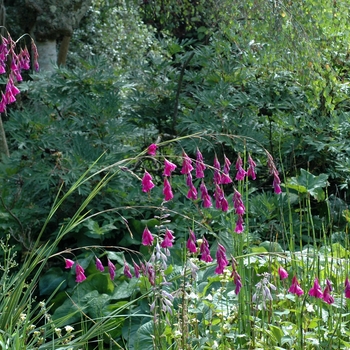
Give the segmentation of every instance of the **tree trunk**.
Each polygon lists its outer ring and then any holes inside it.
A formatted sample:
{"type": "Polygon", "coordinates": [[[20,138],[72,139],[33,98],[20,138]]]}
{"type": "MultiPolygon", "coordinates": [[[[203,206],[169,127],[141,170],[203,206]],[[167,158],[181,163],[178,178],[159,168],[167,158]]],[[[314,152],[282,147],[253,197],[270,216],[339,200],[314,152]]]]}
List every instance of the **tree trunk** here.
{"type": "Polygon", "coordinates": [[[56,40],[46,40],[48,41],[39,42],[41,41],[36,42],[37,50],[38,48],[39,60],[39,64],[40,70],[47,72],[52,72],[54,69],[54,67],[57,63],[57,57],[56,40]]]}
{"type": "Polygon", "coordinates": [[[65,65],[68,52],[69,45],[71,37],[69,36],[64,36],[61,42],[59,51],[58,55],[58,59],[57,62],[58,66],[65,65]]]}

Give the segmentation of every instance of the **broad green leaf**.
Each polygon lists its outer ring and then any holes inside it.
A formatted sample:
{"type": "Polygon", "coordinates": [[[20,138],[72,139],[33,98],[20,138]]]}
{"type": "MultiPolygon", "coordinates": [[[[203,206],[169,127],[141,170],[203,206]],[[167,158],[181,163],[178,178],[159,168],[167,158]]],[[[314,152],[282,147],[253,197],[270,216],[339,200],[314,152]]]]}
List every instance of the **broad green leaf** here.
{"type": "Polygon", "coordinates": [[[56,267],[52,267],[54,268],[51,268],[40,278],[39,283],[39,287],[40,295],[51,295],[57,287],[61,284],[59,291],[65,288],[67,284],[66,281],[67,277],[67,273],[62,270],[63,269],[56,267]]]}
{"type": "Polygon", "coordinates": [[[325,194],[323,190],[324,187],[327,187],[328,183],[328,174],[322,174],[315,176],[307,171],[301,168],[299,176],[290,178],[287,182],[285,186],[296,190],[300,193],[310,193],[316,200],[320,201],[325,199],[325,194]]]}
{"type": "Polygon", "coordinates": [[[257,247],[259,246],[253,246],[251,247],[250,248],[250,252],[255,253],[265,253],[269,251],[264,247],[262,246],[257,247]]]}
{"type": "Polygon", "coordinates": [[[114,291],[112,298],[114,300],[119,300],[128,298],[133,295],[136,291],[137,290],[138,280],[135,278],[132,279],[128,282],[124,281],[119,284],[118,282],[118,284],[114,291]]]}
{"type": "Polygon", "coordinates": [[[136,331],[135,336],[134,350],[154,350],[153,337],[152,339],[153,331],[153,321],[150,321],[140,326],[140,328],[136,331]]]}
{"type": "Polygon", "coordinates": [[[269,327],[271,332],[276,340],[278,344],[282,345],[281,342],[283,336],[283,332],[282,329],[276,326],[270,324],[269,327]]]}
{"type": "Polygon", "coordinates": [[[276,242],[264,241],[258,246],[264,248],[269,252],[283,252],[283,250],[280,244],[276,242]]]}

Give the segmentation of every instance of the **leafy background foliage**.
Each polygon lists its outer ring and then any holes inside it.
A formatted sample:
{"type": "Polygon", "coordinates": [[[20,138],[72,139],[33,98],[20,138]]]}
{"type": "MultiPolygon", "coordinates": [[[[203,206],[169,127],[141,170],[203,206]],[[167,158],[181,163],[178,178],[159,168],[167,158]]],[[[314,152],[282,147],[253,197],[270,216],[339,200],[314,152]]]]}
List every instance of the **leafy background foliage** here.
{"type": "MultiPolygon", "coordinates": [[[[207,163],[211,165],[216,154],[222,162],[224,153],[234,162],[238,154],[252,153],[258,165],[258,180],[249,184],[247,227],[249,234],[240,253],[278,253],[292,248],[303,253],[308,244],[322,245],[325,239],[346,246],[349,217],[347,201],[350,183],[348,70],[349,52],[348,6],[345,1],[330,2],[309,0],[304,2],[270,1],[179,1],[122,1],[115,5],[107,1],[95,0],[80,29],[75,32],[68,66],[57,68],[52,75],[37,74],[22,85],[22,100],[10,111],[5,124],[11,155],[0,162],[0,183],[1,199],[0,226],[18,250],[18,261],[22,260],[34,244],[59,191],[62,197],[98,157],[102,156],[90,173],[101,170],[100,179],[109,171],[117,173],[89,204],[87,211],[91,217],[62,239],[56,251],[72,250],[90,276],[83,284],[76,286],[72,273],[62,270],[62,259],[52,259],[40,279],[38,297],[45,298],[54,292],[53,319],[59,319],[75,310],[82,310],[92,319],[107,315],[121,307],[121,313],[113,337],[129,349],[152,348],[153,343],[148,334],[154,332],[147,298],[152,287],[145,282],[140,288],[135,279],[127,280],[122,271],[124,259],[131,264],[136,251],[148,258],[149,252],[140,245],[144,226],[156,230],[164,213],[162,186],[162,163],[164,155],[179,165],[183,149],[193,158],[197,147],[201,149],[207,163]],[[283,176],[283,197],[273,196],[264,150],[270,152],[283,176]],[[106,263],[107,255],[117,266],[116,284],[111,282],[107,273],[97,273],[94,263],[95,246],[113,247],[100,254],[106,263]],[[157,185],[151,197],[141,193],[140,180],[145,169],[151,173],[157,185]],[[152,142],[167,142],[153,159],[141,153],[152,142]],[[136,157],[129,169],[123,168],[123,160],[136,157]],[[142,298],[138,304],[128,303],[136,297],[142,298]],[[199,133],[200,137],[184,138],[199,133]],[[117,168],[109,166],[119,162],[117,168]]],[[[204,210],[185,198],[187,190],[178,168],[172,179],[175,199],[166,205],[172,217],[168,227],[177,233],[168,277],[175,275],[184,260],[183,247],[189,230],[196,222],[198,236],[206,235],[214,250],[219,236],[229,252],[237,251],[239,244],[232,238],[234,216],[231,208],[226,216],[213,209],[204,210]]],[[[213,267],[202,267],[196,289],[204,299],[190,302],[189,318],[201,317],[201,343],[193,337],[193,343],[199,348],[214,345],[204,329],[210,324],[212,334],[221,335],[219,308],[223,311],[222,300],[207,301],[209,290],[220,285],[220,277],[213,277],[213,267]]],[[[61,206],[49,224],[42,241],[53,239],[96,185],[96,178],[90,178],[61,206]]],[[[262,325],[258,332],[270,335],[270,345],[292,347],[298,327],[297,322],[278,328],[271,326],[267,331],[262,325]]],[[[248,261],[246,275],[257,283],[259,274],[271,269],[277,270],[277,264],[257,259],[248,261]]],[[[273,315],[275,322],[288,324],[289,320],[283,310],[294,308],[293,300],[281,298],[273,315]]],[[[238,317],[242,301],[234,296],[229,286],[222,297],[233,306],[232,317],[238,317]]],[[[247,340],[238,332],[228,335],[244,348],[247,340]]],[[[65,320],[65,324],[78,322],[80,316],[77,312],[65,320]]],[[[332,255],[339,248],[339,258],[346,257],[338,246],[332,246],[332,255]]],[[[171,330],[165,327],[162,332],[170,338],[171,330]]]]}

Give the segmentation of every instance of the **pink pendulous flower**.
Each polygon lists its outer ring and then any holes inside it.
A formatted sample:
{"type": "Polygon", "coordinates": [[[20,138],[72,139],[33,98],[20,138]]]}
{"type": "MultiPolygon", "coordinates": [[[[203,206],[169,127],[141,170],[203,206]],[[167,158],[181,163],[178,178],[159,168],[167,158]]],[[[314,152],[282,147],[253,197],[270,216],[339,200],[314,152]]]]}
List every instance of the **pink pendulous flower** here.
{"type": "Polygon", "coordinates": [[[274,178],[273,183],[274,192],[277,194],[281,194],[282,193],[280,185],[281,181],[280,180],[278,171],[274,163],[273,157],[267,152],[267,156],[268,160],[267,162],[270,174],[273,175],[274,178]]]}
{"type": "Polygon", "coordinates": [[[164,159],[164,168],[163,175],[166,176],[171,176],[171,173],[175,170],[177,166],[173,163],[169,161],[166,159],[164,159]]]}
{"type": "Polygon", "coordinates": [[[217,185],[221,184],[221,166],[219,161],[218,160],[217,156],[215,154],[213,166],[214,168],[214,176],[213,180],[215,185],[217,185]]]}
{"type": "Polygon", "coordinates": [[[294,276],[292,280],[292,283],[288,291],[288,292],[292,294],[297,294],[295,295],[300,296],[304,294],[304,292],[300,286],[296,276],[294,276]]]}
{"type": "Polygon", "coordinates": [[[321,288],[319,284],[318,278],[316,278],[315,277],[313,286],[310,290],[308,294],[316,298],[321,298],[323,297],[323,293],[321,288]]]}
{"type": "Polygon", "coordinates": [[[126,277],[131,279],[133,277],[131,273],[130,268],[126,261],[124,261],[124,270],[123,272],[126,277]]]}
{"type": "Polygon", "coordinates": [[[211,195],[205,195],[203,198],[203,206],[204,208],[208,208],[212,207],[212,200],[210,196],[211,195]]]}
{"type": "Polygon", "coordinates": [[[253,160],[249,154],[248,159],[248,163],[249,165],[247,171],[247,176],[252,178],[252,180],[255,180],[256,178],[256,174],[255,170],[256,164],[253,160]]]}
{"type": "Polygon", "coordinates": [[[30,69],[30,56],[27,48],[26,46],[23,50],[22,48],[18,56],[19,60],[20,66],[21,69],[28,70],[30,69]]]}
{"type": "Polygon", "coordinates": [[[240,156],[239,154],[235,166],[237,171],[235,179],[239,181],[245,180],[244,179],[247,174],[247,173],[243,168],[243,162],[240,156]]]}
{"type": "Polygon", "coordinates": [[[205,185],[204,181],[202,179],[202,182],[200,186],[201,198],[203,202],[203,206],[204,208],[208,208],[212,206],[212,203],[211,198],[205,185]]]}
{"type": "Polygon", "coordinates": [[[230,174],[222,173],[220,176],[220,184],[228,184],[233,182],[229,175],[230,174]]]}
{"type": "Polygon", "coordinates": [[[288,278],[288,273],[284,268],[280,266],[278,270],[278,275],[279,273],[280,280],[283,280],[288,278]]]}
{"type": "Polygon", "coordinates": [[[215,273],[218,274],[222,274],[225,268],[228,264],[228,261],[226,255],[226,249],[220,244],[218,244],[218,248],[216,254],[217,266],[215,270],[215,273]]]}
{"type": "Polygon", "coordinates": [[[274,172],[274,177],[273,184],[274,192],[277,194],[281,194],[282,192],[280,185],[281,182],[279,176],[277,172],[274,172]]]}
{"type": "Polygon", "coordinates": [[[202,181],[199,188],[201,193],[201,197],[202,201],[203,199],[207,194],[208,196],[208,191],[206,186],[203,180],[202,181]]]}
{"type": "Polygon", "coordinates": [[[344,285],[345,287],[344,291],[345,297],[346,298],[350,298],[350,283],[348,277],[346,277],[344,285]]]}
{"type": "Polygon", "coordinates": [[[153,144],[149,145],[147,149],[147,153],[152,156],[155,156],[156,154],[156,153],[158,146],[156,144],[153,144]]]}
{"type": "Polygon", "coordinates": [[[164,179],[163,193],[164,195],[164,200],[167,201],[171,200],[174,196],[172,190],[169,180],[168,180],[166,176],[164,179]]]}
{"type": "Polygon", "coordinates": [[[196,162],[196,167],[195,165],[196,171],[196,178],[204,178],[204,171],[206,168],[205,164],[204,163],[203,157],[201,153],[197,147],[196,162]]]}
{"type": "Polygon", "coordinates": [[[10,76],[8,79],[5,90],[5,92],[6,94],[9,90],[13,96],[19,95],[20,91],[15,85],[13,81],[13,78],[10,76]]]}
{"type": "Polygon", "coordinates": [[[326,303],[330,304],[334,303],[334,298],[330,293],[331,291],[328,285],[326,285],[325,289],[324,289],[322,298],[326,303]]]}
{"type": "Polygon", "coordinates": [[[223,212],[227,212],[229,208],[229,205],[227,199],[224,197],[221,202],[221,209],[223,212]]]}
{"type": "Polygon", "coordinates": [[[141,267],[134,261],[133,260],[133,265],[134,269],[135,277],[138,278],[140,277],[140,273],[141,267]]]}
{"type": "Polygon", "coordinates": [[[207,240],[206,240],[204,236],[201,244],[200,247],[200,252],[201,256],[200,260],[201,260],[208,263],[213,261],[213,260],[210,254],[209,245],[207,240]]]}
{"type": "Polygon", "coordinates": [[[6,97],[1,91],[2,97],[0,101],[0,113],[2,113],[6,112],[6,106],[7,104],[6,97]]]}
{"type": "Polygon", "coordinates": [[[173,244],[175,237],[173,235],[173,231],[172,231],[167,228],[166,227],[164,238],[160,245],[161,245],[162,248],[169,248],[173,246],[173,244]]]}
{"type": "Polygon", "coordinates": [[[100,259],[96,257],[95,261],[96,267],[99,271],[103,272],[104,271],[104,267],[100,259]]]}
{"type": "Polygon", "coordinates": [[[148,228],[147,226],[146,226],[143,232],[142,239],[142,244],[145,246],[152,246],[154,238],[152,234],[148,228]]]}
{"type": "Polygon", "coordinates": [[[240,215],[244,215],[245,211],[245,207],[240,192],[235,189],[234,191],[233,200],[234,207],[236,214],[240,215]]]}
{"type": "Polygon", "coordinates": [[[197,198],[197,193],[198,195],[196,188],[195,189],[194,185],[190,186],[190,187],[187,194],[187,198],[189,199],[196,200],[197,198]]]}
{"type": "Polygon", "coordinates": [[[116,268],[114,264],[108,259],[108,269],[110,277],[111,280],[113,281],[115,277],[115,272],[116,268]]]}
{"type": "Polygon", "coordinates": [[[189,157],[184,151],[182,156],[183,158],[182,168],[180,172],[182,173],[180,174],[189,174],[194,169],[192,165],[192,161],[190,157],[189,157]]]}
{"type": "Polygon", "coordinates": [[[224,174],[229,174],[231,164],[230,160],[225,156],[227,155],[224,155],[224,165],[223,170],[224,174]]]}
{"type": "Polygon", "coordinates": [[[73,260],[69,259],[64,259],[65,261],[65,268],[68,269],[72,268],[75,262],[73,260]]]}
{"type": "Polygon", "coordinates": [[[82,266],[77,263],[75,268],[76,276],[76,280],[74,280],[78,283],[81,283],[82,282],[86,279],[85,272],[82,266]]]}
{"type": "Polygon", "coordinates": [[[242,215],[238,215],[238,219],[237,220],[235,229],[235,233],[239,234],[243,232],[244,230],[244,228],[243,223],[244,223],[242,215]]]}
{"type": "Polygon", "coordinates": [[[187,242],[186,247],[189,251],[191,253],[197,253],[197,251],[196,238],[194,233],[191,229],[190,231],[190,234],[188,239],[187,242]]]}
{"type": "Polygon", "coordinates": [[[222,202],[225,197],[224,196],[224,192],[222,188],[217,184],[216,183],[214,196],[215,200],[215,205],[216,209],[222,209],[222,202]]]}
{"type": "Polygon", "coordinates": [[[152,177],[146,170],[142,179],[142,191],[147,193],[147,192],[151,191],[151,189],[155,187],[154,183],[152,181],[152,177]]]}
{"type": "Polygon", "coordinates": [[[193,185],[192,177],[191,173],[188,173],[186,176],[186,184],[188,187],[192,187],[193,185]]]}

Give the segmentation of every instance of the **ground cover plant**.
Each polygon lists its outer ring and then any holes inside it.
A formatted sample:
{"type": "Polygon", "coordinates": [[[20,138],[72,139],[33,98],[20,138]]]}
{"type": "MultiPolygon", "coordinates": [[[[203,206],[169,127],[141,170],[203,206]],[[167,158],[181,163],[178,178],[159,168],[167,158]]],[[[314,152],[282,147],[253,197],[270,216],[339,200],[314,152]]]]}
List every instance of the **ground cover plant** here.
{"type": "Polygon", "coordinates": [[[95,1],[91,10],[94,20],[108,18],[99,23],[85,23],[88,33],[98,33],[83,43],[84,29],[78,32],[76,47],[83,47],[83,60],[76,51],[68,67],[58,67],[50,74],[33,72],[38,68],[34,40],[31,56],[22,39],[15,41],[7,34],[1,40],[3,92],[1,106],[8,151],[2,151],[0,167],[1,288],[0,309],[0,348],[6,349],[350,349],[349,312],[350,289],[348,255],[348,227],[350,219],[347,202],[349,177],[348,121],[347,27],[344,23],[348,9],[343,2],[319,5],[309,0],[300,7],[288,2],[249,4],[222,1],[221,8],[214,2],[198,1],[196,7],[187,0],[175,8],[173,0],[166,0],[157,8],[157,2],[149,1],[140,8],[131,2],[123,2],[114,8],[109,2],[95,1]],[[33,69],[24,83],[20,77],[31,65],[33,69]],[[113,41],[112,35],[119,36],[115,47],[102,46],[113,41]],[[127,20],[132,22],[133,33],[128,37],[127,20]],[[176,21],[170,23],[167,19],[173,15],[176,21]]]}

